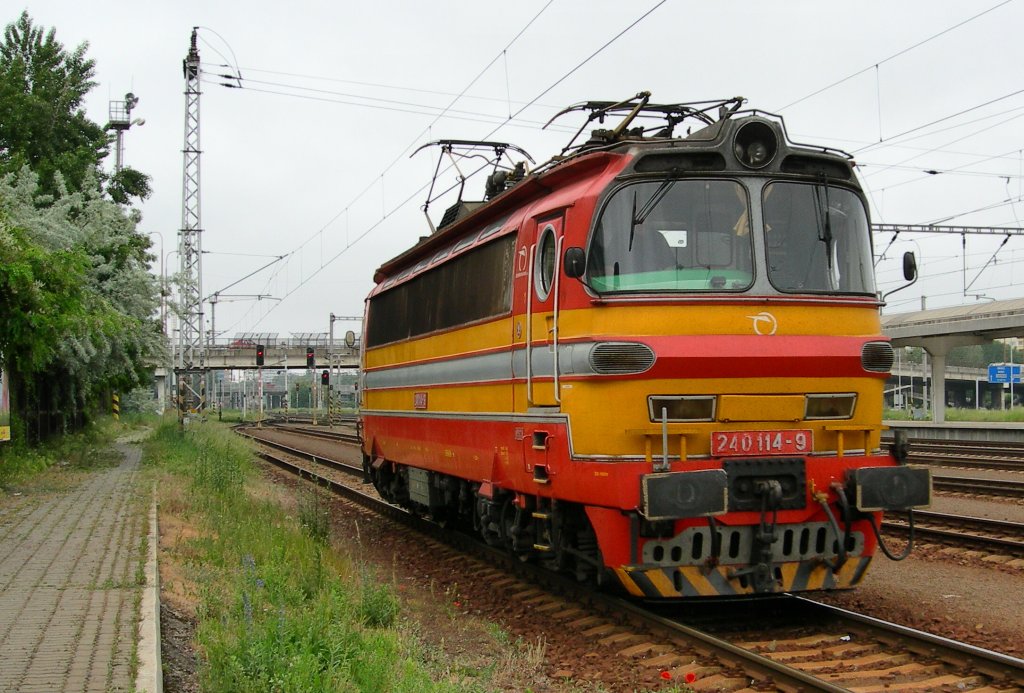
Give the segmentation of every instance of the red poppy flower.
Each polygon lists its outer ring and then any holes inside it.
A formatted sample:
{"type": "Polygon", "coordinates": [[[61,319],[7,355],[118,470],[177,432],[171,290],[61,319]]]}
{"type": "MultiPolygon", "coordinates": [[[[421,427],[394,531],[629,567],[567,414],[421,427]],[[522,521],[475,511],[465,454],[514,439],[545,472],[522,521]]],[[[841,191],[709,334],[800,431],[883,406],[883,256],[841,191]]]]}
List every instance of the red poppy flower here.
{"type": "Polygon", "coordinates": [[[671,673],[667,671],[661,671],[660,673],[660,677],[664,680],[670,680],[671,678],[671,673]]]}
{"type": "Polygon", "coordinates": [[[687,672],[685,675],[685,682],[689,684],[695,682],[697,675],[693,672],[687,672]]]}

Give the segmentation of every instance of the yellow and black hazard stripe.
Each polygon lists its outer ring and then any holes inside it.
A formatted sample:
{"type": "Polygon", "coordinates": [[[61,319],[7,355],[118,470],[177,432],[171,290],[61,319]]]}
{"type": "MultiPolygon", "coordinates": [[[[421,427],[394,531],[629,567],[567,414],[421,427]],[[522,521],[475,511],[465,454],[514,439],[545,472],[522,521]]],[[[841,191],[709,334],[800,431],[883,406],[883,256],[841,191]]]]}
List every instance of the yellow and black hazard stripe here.
{"type": "MultiPolygon", "coordinates": [[[[730,577],[735,567],[719,566],[709,569],[699,566],[662,567],[624,566],[614,571],[626,590],[633,596],[651,598],[668,598],[742,595],[754,593],[752,585],[738,577],[730,577]]],[[[870,556],[849,559],[838,571],[819,561],[794,562],[775,564],[782,576],[776,591],[783,592],[793,592],[810,590],[850,588],[861,581],[871,560],[870,556]]]]}
{"type": "Polygon", "coordinates": [[[120,403],[119,396],[116,392],[112,396],[112,412],[114,420],[119,420],[120,408],[120,403]]]}

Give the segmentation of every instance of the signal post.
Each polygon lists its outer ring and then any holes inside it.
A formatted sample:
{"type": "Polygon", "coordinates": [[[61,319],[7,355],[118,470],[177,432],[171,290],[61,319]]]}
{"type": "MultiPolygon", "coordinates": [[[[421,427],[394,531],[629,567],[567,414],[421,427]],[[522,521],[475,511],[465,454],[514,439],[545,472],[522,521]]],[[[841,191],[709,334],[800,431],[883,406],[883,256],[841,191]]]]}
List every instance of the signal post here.
{"type": "Polygon", "coordinates": [[[258,382],[257,390],[259,401],[259,414],[257,422],[257,427],[261,427],[264,413],[263,379],[262,375],[262,371],[265,360],[265,346],[262,344],[257,344],[256,349],[255,361],[257,366],[258,382]]]}

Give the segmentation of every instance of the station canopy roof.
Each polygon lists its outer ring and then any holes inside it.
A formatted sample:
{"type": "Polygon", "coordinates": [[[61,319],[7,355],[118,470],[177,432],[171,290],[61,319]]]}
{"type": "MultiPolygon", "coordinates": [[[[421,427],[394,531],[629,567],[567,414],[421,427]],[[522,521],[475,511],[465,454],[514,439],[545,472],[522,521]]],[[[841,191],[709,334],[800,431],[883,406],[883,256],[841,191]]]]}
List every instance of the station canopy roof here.
{"type": "Polygon", "coordinates": [[[279,333],[261,332],[239,332],[233,337],[232,346],[254,346],[261,343],[265,346],[272,346],[277,345],[279,333]]]}
{"type": "Polygon", "coordinates": [[[329,345],[329,333],[325,332],[293,332],[289,341],[292,345],[301,346],[325,346],[329,345]]]}

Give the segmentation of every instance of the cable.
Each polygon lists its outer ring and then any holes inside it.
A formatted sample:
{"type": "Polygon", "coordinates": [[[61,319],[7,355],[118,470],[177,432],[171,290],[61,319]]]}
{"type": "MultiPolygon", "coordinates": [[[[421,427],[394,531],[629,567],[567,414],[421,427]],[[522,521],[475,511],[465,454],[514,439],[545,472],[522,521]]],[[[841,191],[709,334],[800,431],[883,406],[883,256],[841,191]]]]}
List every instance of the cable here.
{"type": "MultiPolygon", "coordinates": [[[[526,109],[535,104],[541,98],[567,79],[615,42],[656,10],[662,6],[667,0],[661,0],[652,7],[606,42],[569,71],[550,85],[539,94],[493,130],[481,139],[487,139],[491,137],[503,127],[508,124],[526,109]]],[[[331,264],[352,247],[356,243],[374,230],[387,218],[387,213],[381,219],[374,223],[369,227],[353,241],[351,241],[334,256],[325,263],[321,263],[321,267],[316,270],[308,277],[304,279],[294,288],[282,297],[282,300],[270,308],[255,324],[259,324],[265,318],[269,315],[290,296],[314,277],[327,266],[331,264]]],[[[425,184],[396,206],[392,208],[391,213],[393,213],[413,199],[417,195],[421,193],[428,186],[425,184]]],[[[347,210],[355,200],[344,209],[333,218],[335,219],[347,210]]],[[[478,80],[480,75],[477,76],[466,89],[478,80]]],[[[389,165],[385,173],[397,162],[397,158],[396,161],[389,165]]],[[[497,59],[496,57],[484,71],[490,67],[497,59]]],[[[525,31],[525,27],[516,37],[517,38],[525,31]]],[[[366,193],[363,191],[356,199],[366,193]]],[[[545,9],[551,3],[549,2],[545,9]]],[[[407,150],[413,145],[410,145],[407,150]]]]}
{"type": "Polygon", "coordinates": [[[201,252],[205,255],[221,255],[237,257],[246,257],[269,258],[277,258],[280,257],[276,255],[264,254],[240,253],[235,252],[219,251],[204,250],[201,252]]]}
{"type": "MultiPolygon", "coordinates": [[[[232,88],[238,88],[250,91],[334,103],[408,113],[437,116],[442,115],[459,114],[475,117],[462,119],[482,122],[503,121],[503,116],[471,111],[457,110],[446,107],[360,95],[268,81],[247,79],[242,86],[205,79],[202,82],[232,88]],[[363,99],[389,105],[378,105],[345,100],[316,97],[248,86],[254,84],[291,89],[348,98],[363,99]]],[[[547,121],[521,121],[540,129],[547,121]]],[[[227,75],[216,75],[222,78],[231,78],[227,75]]]]}
{"type": "MultiPolygon", "coordinates": [[[[379,174],[324,225],[288,254],[290,256],[298,252],[316,237],[321,235],[326,228],[344,214],[370,190],[376,185],[378,179],[382,179],[406,154],[445,114],[490,68],[537,20],[550,6],[554,0],[549,0],[522,28],[509,42],[463,89],[460,93],[453,98],[447,107],[440,112],[428,126],[415,137],[379,174]]],[[[272,275],[270,279],[275,279],[280,270],[272,275]]],[[[424,185],[419,192],[428,186],[424,185]]],[[[376,228],[376,223],[370,228],[376,228]]]]}
{"type": "Polygon", "coordinates": [[[955,113],[947,115],[933,121],[915,127],[854,151],[854,155],[878,148],[878,146],[909,134],[984,107],[1024,93],[1024,88],[976,105],[955,113]]]}
{"type": "MultiPolygon", "coordinates": [[[[900,143],[888,143],[883,147],[879,147],[876,151],[887,148],[898,149],[907,149],[923,153],[937,153],[962,156],[984,156],[975,152],[962,152],[944,149],[945,145],[941,145],[930,147],[910,147],[905,143],[921,139],[931,137],[939,134],[971,125],[1005,115],[1024,111],[1024,105],[1016,107],[947,127],[905,139],[900,143]]],[[[978,134],[994,126],[976,131],[972,134],[978,134]]],[[[878,143],[866,143],[864,149],[868,146],[878,143]]],[[[998,124],[1004,124],[1013,119],[1009,119],[998,124]]]]}
{"type": "MultiPolygon", "coordinates": [[[[513,117],[517,116],[527,108],[533,105],[541,98],[556,87],[602,52],[611,45],[664,4],[668,0],[660,0],[646,12],[609,40],[599,48],[542,92],[515,113],[513,117]]],[[[486,139],[494,135],[500,128],[500,126],[483,137],[486,139]]]]}
{"type": "MultiPolygon", "coordinates": [[[[460,96],[453,92],[449,92],[413,87],[345,79],[323,76],[279,71],[248,67],[244,69],[248,73],[259,73],[319,81],[335,82],[345,84],[397,91],[419,93],[445,97],[460,96]]],[[[510,94],[502,98],[462,94],[461,98],[466,99],[499,103],[505,106],[511,102],[510,94]]],[[[200,62],[201,67],[208,68],[234,68],[229,64],[221,64],[200,62]]],[[[548,109],[557,110],[561,106],[545,105],[548,109]]],[[[508,92],[508,84],[505,88],[508,92]]]]}
{"type": "Polygon", "coordinates": [[[1013,1],[1014,0],[1004,0],[1004,1],[950,27],[941,31],[890,56],[811,93],[781,108],[774,109],[777,113],[820,94],[853,78],[873,69],[900,56],[973,21],[1013,1]]]}
{"type": "MultiPolygon", "coordinates": [[[[950,175],[986,178],[1017,179],[1022,175],[1015,173],[1009,174],[991,171],[966,171],[961,169],[968,166],[973,166],[984,161],[978,161],[947,169],[937,168],[923,169],[919,166],[895,165],[888,165],[880,163],[872,163],[858,162],[858,166],[863,168],[876,166],[903,171],[911,171],[925,174],[929,177],[937,175],[950,175]]],[[[889,189],[911,181],[905,181],[882,189],[889,189]]]]}
{"type": "Polygon", "coordinates": [[[908,509],[908,539],[907,544],[903,552],[897,556],[890,552],[881,535],[873,514],[868,515],[869,522],[876,539],[878,546],[887,558],[894,561],[901,561],[909,556],[913,547],[914,539],[914,524],[913,509],[908,509]]]}
{"type": "MultiPolygon", "coordinates": [[[[456,115],[450,113],[470,113],[463,111],[450,111],[446,112],[440,107],[436,107],[420,104],[409,104],[419,108],[441,110],[440,114],[428,111],[380,105],[320,97],[311,95],[297,94],[247,86],[238,87],[220,82],[215,82],[208,79],[200,79],[203,83],[234,88],[239,88],[245,91],[290,97],[299,99],[354,106],[401,113],[439,117],[443,116],[456,120],[489,124],[504,123],[504,117],[499,115],[475,114],[475,117],[456,115]]],[[[514,122],[513,126],[539,130],[543,124],[539,121],[522,121],[522,123],[514,122]]]]}
{"type": "Polygon", "coordinates": [[[218,37],[224,43],[231,55],[232,60],[229,61],[219,50],[203,38],[202,34],[197,34],[200,41],[227,62],[229,67],[233,67],[237,75],[231,78],[241,82],[241,72],[237,64],[237,58],[229,43],[216,31],[209,27],[197,26],[196,28],[208,31],[218,37]]]}
{"type": "MultiPolygon", "coordinates": [[[[993,177],[1002,179],[1017,178],[1016,174],[987,173],[981,172],[961,171],[961,169],[987,162],[993,159],[1004,158],[1005,154],[989,156],[948,170],[930,169],[922,171],[925,175],[888,185],[880,189],[881,192],[912,183],[927,180],[937,175],[947,174],[980,177],[993,177]]],[[[898,165],[889,165],[873,173],[879,173],[883,170],[887,170],[891,168],[897,168],[913,170],[922,170],[916,167],[906,167],[898,165]]],[[[862,182],[872,174],[870,172],[861,178],[862,182]]]]}
{"type": "Polygon", "coordinates": [[[941,224],[953,219],[983,211],[987,211],[1022,201],[1023,197],[1008,198],[996,203],[988,205],[964,212],[937,219],[925,222],[923,223],[931,225],[941,224]]]}

